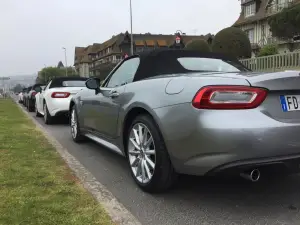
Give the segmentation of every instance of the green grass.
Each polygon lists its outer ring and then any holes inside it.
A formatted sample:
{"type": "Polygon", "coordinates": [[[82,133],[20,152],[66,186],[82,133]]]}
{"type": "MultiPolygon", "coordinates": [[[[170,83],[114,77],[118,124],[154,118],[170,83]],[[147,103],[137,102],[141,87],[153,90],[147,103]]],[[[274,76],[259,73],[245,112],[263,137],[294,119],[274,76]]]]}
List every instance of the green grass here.
{"type": "Polygon", "coordinates": [[[87,225],[98,224],[105,225],[112,224],[110,219],[101,206],[82,186],[52,146],[47,141],[41,132],[37,130],[34,124],[23,113],[12,100],[4,99],[0,99],[0,225],[28,224],[37,225],[87,225]]]}

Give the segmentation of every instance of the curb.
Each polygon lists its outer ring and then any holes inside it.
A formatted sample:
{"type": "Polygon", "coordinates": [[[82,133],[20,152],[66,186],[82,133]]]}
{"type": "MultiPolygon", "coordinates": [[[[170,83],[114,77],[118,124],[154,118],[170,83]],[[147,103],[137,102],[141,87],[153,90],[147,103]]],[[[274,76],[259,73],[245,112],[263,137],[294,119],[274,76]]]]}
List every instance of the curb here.
{"type": "Polygon", "coordinates": [[[142,225],[120,202],[113,196],[113,194],[100,183],[74,156],[69,153],[67,149],[63,147],[60,143],[33,118],[17,101],[17,100],[12,97],[12,99],[17,105],[24,113],[36,126],[44,135],[49,142],[56,150],[61,156],[68,165],[71,170],[72,170],[82,183],[84,188],[90,192],[96,200],[100,203],[111,218],[113,222],[119,225],[142,225]]]}

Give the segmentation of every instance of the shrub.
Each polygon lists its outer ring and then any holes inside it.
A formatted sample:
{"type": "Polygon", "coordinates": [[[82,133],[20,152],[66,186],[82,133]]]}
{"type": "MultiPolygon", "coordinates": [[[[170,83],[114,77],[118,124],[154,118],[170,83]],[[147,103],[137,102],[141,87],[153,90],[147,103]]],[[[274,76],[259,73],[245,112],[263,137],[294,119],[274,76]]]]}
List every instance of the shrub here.
{"type": "Polygon", "coordinates": [[[278,54],[278,49],[277,45],[271,44],[272,45],[267,45],[260,49],[259,54],[258,52],[258,57],[264,56],[268,56],[278,54]]]}
{"type": "Polygon", "coordinates": [[[229,27],[222,30],[218,32],[214,38],[212,45],[212,50],[213,52],[226,54],[234,57],[241,58],[249,58],[251,57],[251,53],[252,51],[250,42],[245,32],[238,28],[233,27],[229,27]]]}
{"type": "Polygon", "coordinates": [[[190,50],[194,50],[204,52],[211,52],[211,50],[209,44],[208,45],[207,41],[203,40],[192,40],[190,41],[186,44],[185,49],[190,50]]]}

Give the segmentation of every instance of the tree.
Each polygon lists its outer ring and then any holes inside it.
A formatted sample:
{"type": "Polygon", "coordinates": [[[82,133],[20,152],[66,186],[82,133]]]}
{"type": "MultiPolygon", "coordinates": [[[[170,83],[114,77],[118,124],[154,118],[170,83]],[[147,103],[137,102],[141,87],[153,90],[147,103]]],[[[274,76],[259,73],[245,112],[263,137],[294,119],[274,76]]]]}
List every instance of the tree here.
{"type": "Polygon", "coordinates": [[[211,50],[209,45],[206,40],[202,40],[198,39],[200,40],[192,40],[187,43],[185,47],[185,49],[190,50],[194,50],[204,52],[211,52],[211,50]]]}
{"type": "Polygon", "coordinates": [[[292,38],[295,36],[300,34],[300,6],[299,4],[292,7],[284,9],[279,13],[276,14],[272,16],[268,19],[268,22],[270,26],[270,32],[271,30],[273,36],[275,37],[282,38],[292,38]]]}
{"type": "Polygon", "coordinates": [[[245,32],[238,28],[232,27],[228,27],[218,32],[215,36],[213,40],[212,46],[212,50],[213,52],[226,54],[234,57],[241,58],[250,58],[251,56],[252,51],[250,42],[245,32]]]}
{"type": "Polygon", "coordinates": [[[267,56],[274,55],[278,54],[278,49],[277,45],[271,44],[270,45],[266,45],[260,49],[259,54],[258,52],[258,57],[267,56]]]}
{"type": "Polygon", "coordinates": [[[22,84],[17,84],[17,85],[13,87],[13,92],[17,93],[20,92],[21,92],[24,87],[25,86],[20,85],[22,84]]]}
{"type": "MultiPolygon", "coordinates": [[[[43,68],[39,73],[39,77],[40,78],[36,79],[40,81],[40,83],[46,83],[51,80],[51,79],[55,77],[59,77],[66,76],[66,68],[50,67],[45,67],[47,68],[43,68]]],[[[68,67],[67,69],[68,73],[67,72],[68,76],[78,76],[78,72],[77,74],[72,67],[68,67]]]]}

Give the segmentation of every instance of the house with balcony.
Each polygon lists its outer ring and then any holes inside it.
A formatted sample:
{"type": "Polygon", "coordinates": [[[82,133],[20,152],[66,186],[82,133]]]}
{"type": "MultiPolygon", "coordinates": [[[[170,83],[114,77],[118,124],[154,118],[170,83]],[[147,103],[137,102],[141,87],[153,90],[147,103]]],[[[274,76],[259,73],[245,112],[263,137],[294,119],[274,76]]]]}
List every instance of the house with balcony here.
{"type": "MultiPolygon", "coordinates": [[[[75,47],[74,65],[79,72],[80,76],[96,76],[102,79],[104,79],[113,68],[127,55],[131,55],[131,35],[126,31],[125,33],[121,33],[113,36],[108,40],[100,44],[96,43],[87,47],[75,47]]],[[[176,35],[172,35],[154,34],[147,33],[143,34],[133,34],[133,41],[134,53],[138,53],[147,50],[155,49],[160,48],[166,48],[179,46],[180,47],[184,47],[185,43],[195,39],[203,39],[211,43],[212,41],[213,35],[209,34],[206,35],[192,36],[178,34],[180,37],[180,42],[175,42],[176,35]]]]}
{"type": "Polygon", "coordinates": [[[88,54],[92,51],[93,45],[90,45],[86,47],[75,47],[74,62],[75,69],[81,77],[89,77],[90,72],[89,69],[89,64],[90,62],[88,54]]]}
{"type": "Polygon", "coordinates": [[[241,29],[246,32],[248,36],[251,43],[253,55],[254,56],[257,54],[260,48],[268,44],[277,44],[279,49],[279,53],[287,53],[296,49],[300,49],[299,43],[291,45],[292,42],[295,42],[293,40],[283,39],[276,38],[272,36],[268,22],[268,18],[273,15],[280,12],[285,8],[293,6],[295,4],[300,4],[300,0],[240,0],[241,4],[241,13],[238,19],[233,26],[241,29]]]}

